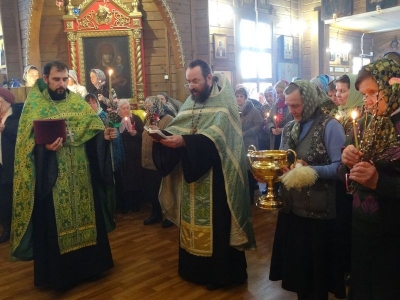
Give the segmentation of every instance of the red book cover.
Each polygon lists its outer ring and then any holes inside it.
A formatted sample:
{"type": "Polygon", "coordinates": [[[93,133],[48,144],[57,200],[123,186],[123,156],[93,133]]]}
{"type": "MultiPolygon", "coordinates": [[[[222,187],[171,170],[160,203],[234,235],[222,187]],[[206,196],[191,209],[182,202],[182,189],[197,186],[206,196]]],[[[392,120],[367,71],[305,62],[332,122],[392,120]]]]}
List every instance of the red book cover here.
{"type": "Polygon", "coordinates": [[[63,142],[67,141],[66,140],[66,123],[64,119],[45,119],[41,120],[37,120],[33,121],[34,128],[35,142],[37,144],[51,144],[59,137],[63,138],[63,142]]]}

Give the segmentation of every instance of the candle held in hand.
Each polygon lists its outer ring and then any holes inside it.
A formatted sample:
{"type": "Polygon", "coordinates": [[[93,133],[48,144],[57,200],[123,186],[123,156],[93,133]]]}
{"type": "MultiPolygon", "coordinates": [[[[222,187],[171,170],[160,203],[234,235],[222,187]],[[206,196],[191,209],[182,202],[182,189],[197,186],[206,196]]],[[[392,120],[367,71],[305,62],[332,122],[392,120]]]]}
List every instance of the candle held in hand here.
{"type": "Polygon", "coordinates": [[[357,118],[357,111],[354,110],[351,115],[353,120],[352,119],[353,126],[354,138],[355,146],[358,150],[359,147],[358,142],[358,135],[356,123],[355,119],[357,118]]]}
{"type": "Polygon", "coordinates": [[[111,69],[108,70],[109,78],[109,100],[112,101],[112,78],[113,70],[111,69]]]}

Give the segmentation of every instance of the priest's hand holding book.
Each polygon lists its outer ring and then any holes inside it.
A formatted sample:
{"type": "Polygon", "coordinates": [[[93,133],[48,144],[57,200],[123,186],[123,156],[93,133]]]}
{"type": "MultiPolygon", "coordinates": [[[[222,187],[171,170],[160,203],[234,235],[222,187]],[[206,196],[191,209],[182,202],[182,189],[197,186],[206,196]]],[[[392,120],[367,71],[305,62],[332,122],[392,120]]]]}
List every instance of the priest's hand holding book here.
{"type": "Polygon", "coordinates": [[[47,150],[53,151],[57,151],[61,149],[63,145],[63,138],[60,137],[58,138],[51,144],[46,144],[45,146],[47,150]]]}
{"type": "Polygon", "coordinates": [[[153,140],[158,142],[162,140],[167,139],[167,137],[157,126],[153,125],[148,125],[150,126],[144,126],[144,128],[153,139],[153,140]]]}

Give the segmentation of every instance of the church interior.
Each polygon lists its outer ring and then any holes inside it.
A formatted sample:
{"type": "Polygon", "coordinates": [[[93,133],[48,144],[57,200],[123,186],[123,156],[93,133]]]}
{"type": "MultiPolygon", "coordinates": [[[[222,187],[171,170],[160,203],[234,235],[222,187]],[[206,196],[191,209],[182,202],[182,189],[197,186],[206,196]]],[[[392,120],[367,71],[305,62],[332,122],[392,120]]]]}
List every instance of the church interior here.
{"type": "MultiPolygon", "coordinates": [[[[163,92],[182,102],[190,95],[185,86],[185,71],[191,61],[201,59],[207,62],[215,73],[225,73],[233,87],[243,84],[253,98],[282,79],[291,82],[293,78],[310,79],[320,74],[328,74],[332,80],[344,74],[357,74],[362,66],[380,58],[387,52],[400,52],[398,37],[400,33],[400,0],[348,0],[133,0],[0,0],[0,82],[14,94],[17,102],[24,102],[30,89],[22,83],[24,70],[29,65],[36,66],[41,77],[43,65],[54,60],[60,61],[76,72],[79,83],[86,87],[90,82],[90,70],[94,68],[103,69],[107,79],[120,76],[125,86],[115,90],[120,97],[128,100],[133,111],[138,111],[146,98],[163,92]],[[104,50],[112,54],[109,62],[104,61],[104,50]]],[[[252,214],[258,250],[246,251],[248,282],[238,287],[208,291],[205,287],[184,281],[177,274],[179,230],[177,226],[163,228],[158,224],[143,227],[143,221],[151,211],[150,205],[143,203],[141,211],[115,215],[116,229],[109,236],[115,267],[103,277],[93,282],[86,282],[73,289],[63,292],[33,286],[33,262],[9,261],[9,242],[0,244],[0,299],[228,299],[268,299],[286,300],[297,299],[296,294],[283,290],[279,282],[268,280],[271,255],[278,210],[261,208],[252,204],[252,214]]],[[[255,202],[261,196],[266,183],[260,183],[255,192],[255,202]]],[[[337,298],[330,294],[329,300],[337,298]]]]}

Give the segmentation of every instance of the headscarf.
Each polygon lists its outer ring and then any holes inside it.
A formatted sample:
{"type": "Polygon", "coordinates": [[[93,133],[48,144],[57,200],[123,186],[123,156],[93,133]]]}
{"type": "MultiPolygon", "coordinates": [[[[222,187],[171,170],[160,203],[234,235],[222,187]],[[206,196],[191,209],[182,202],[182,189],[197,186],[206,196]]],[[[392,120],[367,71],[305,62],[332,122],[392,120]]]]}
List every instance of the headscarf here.
{"type": "MultiPolygon", "coordinates": [[[[286,80],[282,80],[278,82],[277,82],[274,87],[275,91],[279,88],[280,89],[285,90],[288,85],[288,82],[286,80]]],[[[284,108],[286,105],[284,99],[282,100],[279,98],[278,98],[276,103],[276,107],[279,109],[280,108],[284,108]]]]}
{"type": "Polygon", "coordinates": [[[27,81],[27,75],[28,73],[31,69],[38,70],[38,68],[32,65],[27,65],[24,69],[23,75],[23,79],[26,83],[27,81]]]}
{"type": "Polygon", "coordinates": [[[84,98],[87,103],[89,103],[89,100],[92,99],[96,100],[97,104],[97,114],[99,115],[103,112],[104,112],[100,105],[98,98],[97,99],[96,95],[90,93],[86,95],[85,98],[84,98]]]}
{"type": "Polygon", "coordinates": [[[276,101],[276,92],[273,86],[270,86],[266,88],[264,92],[264,96],[266,94],[273,94],[273,95],[276,101]]]}
{"type": "Polygon", "coordinates": [[[248,97],[248,95],[246,89],[242,88],[238,88],[237,90],[236,88],[235,95],[238,94],[240,94],[244,96],[246,100],[248,97]]]}
{"type": "Polygon", "coordinates": [[[98,83],[94,86],[98,89],[100,89],[106,82],[106,77],[103,71],[99,69],[91,69],[90,73],[91,72],[92,72],[96,74],[98,81],[98,83]]]}
{"type": "Polygon", "coordinates": [[[1,97],[6,101],[11,104],[14,104],[15,102],[15,98],[14,96],[8,89],[4,88],[0,88],[0,97],[1,97]]]}
{"type": "Polygon", "coordinates": [[[390,85],[389,80],[396,77],[400,78],[400,66],[396,64],[396,62],[390,59],[381,59],[363,67],[360,72],[364,70],[370,73],[373,78],[377,81],[379,89],[383,94],[384,98],[380,101],[385,101],[388,105],[386,111],[380,116],[374,115],[371,121],[367,126],[360,144],[360,149],[364,154],[363,159],[373,161],[382,158],[387,149],[400,146],[400,141],[395,129],[394,125],[390,119],[391,114],[399,108],[400,104],[400,90],[398,82],[392,85],[390,85]]]}
{"type": "Polygon", "coordinates": [[[277,90],[275,89],[279,88],[283,90],[288,86],[288,82],[285,80],[281,80],[275,84],[274,89],[277,90]]]}
{"type": "Polygon", "coordinates": [[[79,85],[78,79],[76,71],[72,70],[67,71],[69,72],[69,77],[71,77],[75,82],[75,83],[79,85]]]}
{"type": "MultiPolygon", "coordinates": [[[[151,103],[152,107],[150,113],[156,113],[160,118],[164,116],[166,113],[165,114],[164,104],[163,104],[161,99],[156,96],[149,96],[151,97],[147,97],[144,102],[145,107],[146,107],[145,103],[151,103]]],[[[159,94],[161,94],[160,92],[159,94]]]]}
{"type": "Polygon", "coordinates": [[[289,84],[290,85],[295,85],[299,88],[302,101],[303,102],[302,117],[301,121],[299,122],[292,121],[289,126],[291,126],[290,133],[291,138],[294,145],[297,145],[300,132],[301,123],[304,123],[311,119],[314,114],[318,108],[320,104],[328,100],[330,101],[329,97],[318,87],[314,84],[306,80],[298,80],[289,84]]]}
{"type": "Polygon", "coordinates": [[[360,92],[356,90],[355,85],[356,76],[352,74],[345,74],[349,77],[350,81],[350,88],[348,98],[345,105],[338,107],[342,110],[346,110],[353,109],[357,107],[362,107],[364,104],[363,98],[361,93],[360,92]]]}
{"type": "Polygon", "coordinates": [[[321,74],[311,79],[310,82],[315,84],[325,92],[327,92],[327,87],[330,80],[329,76],[325,74],[321,74]]]}
{"type": "MultiPolygon", "coordinates": [[[[130,108],[130,104],[128,100],[124,99],[120,99],[118,103],[118,113],[121,118],[121,124],[119,127],[119,132],[122,133],[126,130],[129,131],[131,130],[132,126],[133,125],[131,121],[132,117],[132,113],[129,114],[129,117],[122,117],[120,114],[120,107],[126,105],[128,105],[130,108]]],[[[134,122],[134,119],[133,120],[134,122]]]]}

